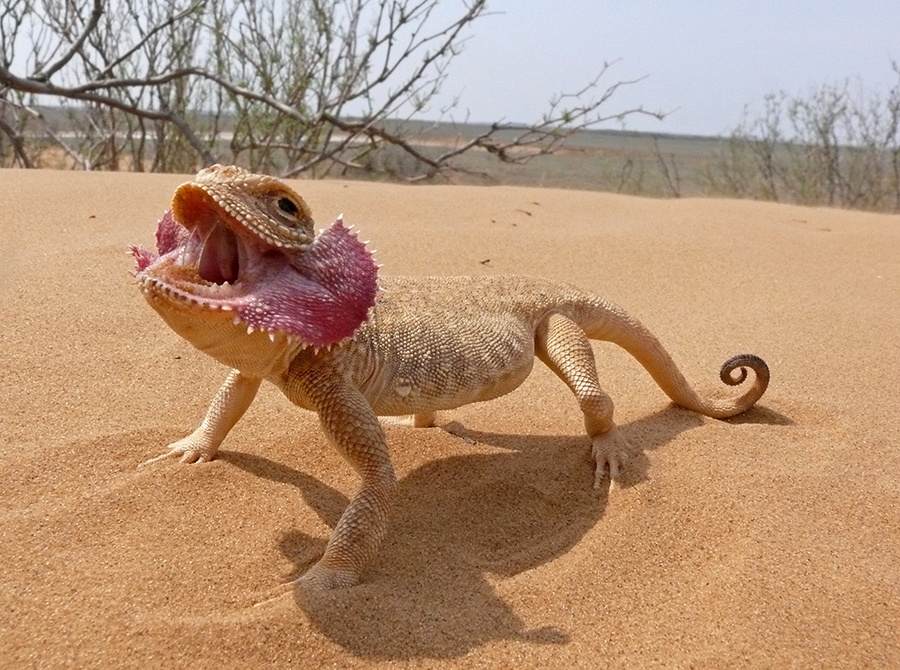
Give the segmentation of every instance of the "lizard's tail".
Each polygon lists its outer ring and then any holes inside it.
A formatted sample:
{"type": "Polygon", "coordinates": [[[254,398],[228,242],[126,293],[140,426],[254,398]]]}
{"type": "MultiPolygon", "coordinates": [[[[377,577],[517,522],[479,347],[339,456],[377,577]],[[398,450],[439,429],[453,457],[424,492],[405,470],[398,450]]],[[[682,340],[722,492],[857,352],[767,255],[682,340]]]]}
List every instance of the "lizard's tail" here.
{"type": "Polygon", "coordinates": [[[627,351],[644,367],[667,396],[678,405],[710,417],[721,419],[731,417],[746,411],[755,404],[767,389],[770,377],[768,366],[760,357],[750,354],[741,354],[728,359],[720,368],[720,379],[729,386],[739,386],[747,380],[747,367],[755,373],[753,383],[742,395],[731,399],[710,399],[701,397],[690,386],[671,357],[654,335],[638,321],[613,304],[603,301],[599,304],[593,303],[584,315],[584,319],[578,319],[587,336],[591,339],[613,342],[627,351]]]}

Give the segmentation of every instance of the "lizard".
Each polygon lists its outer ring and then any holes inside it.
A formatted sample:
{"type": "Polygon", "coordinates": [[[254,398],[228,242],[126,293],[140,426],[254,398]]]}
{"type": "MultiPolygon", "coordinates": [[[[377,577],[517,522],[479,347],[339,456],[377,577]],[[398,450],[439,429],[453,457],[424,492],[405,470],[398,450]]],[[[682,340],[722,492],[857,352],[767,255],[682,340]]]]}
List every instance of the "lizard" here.
{"type": "Polygon", "coordinates": [[[316,412],[325,434],[356,471],[362,483],[333,529],[321,558],[299,579],[301,586],[324,590],[357,584],[382,543],[397,482],[379,416],[412,416],[415,426],[433,426],[437,412],[509,394],[527,378],[537,357],[568,385],[581,410],[594,461],[594,487],[619,480],[629,447],[613,422],[613,403],[600,387],[590,340],[610,341],[630,352],[674,403],[709,417],[728,418],[746,411],[764,394],[770,371],[762,359],[749,353],[732,357],[721,366],[720,379],[730,386],[742,385],[752,370],[753,382],[736,398],[712,401],[695,393],[658,339],[642,324],[613,303],[568,284],[524,276],[425,277],[381,276],[371,253],[341,216],[317,234],[308,204],[283,181],[231,166],[213,165],[176,189],[171,206],[157,223],[157,253],[132,245],[138,284],[147,302],[178,335],[231,369],[198,428],[152,461],[174,456],[188,463],[209,461],[252,402],[263,380],[274,383],[294,405],[316,412]]]}

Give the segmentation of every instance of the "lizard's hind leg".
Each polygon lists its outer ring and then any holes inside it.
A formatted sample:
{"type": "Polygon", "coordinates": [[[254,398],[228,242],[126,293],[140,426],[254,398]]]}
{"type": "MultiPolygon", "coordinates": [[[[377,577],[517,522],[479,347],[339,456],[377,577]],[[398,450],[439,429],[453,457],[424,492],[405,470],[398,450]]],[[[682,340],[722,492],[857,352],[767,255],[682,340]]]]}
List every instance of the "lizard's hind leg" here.
{"type": "Polygon", "coordinates": [[[574,322],[560,314],[552,314],[539,325],[536,332],[536,356],[564,381],[574,394],[584,415],[585,429],[592,442],[592,453],[596,463],[594,488],[599,488],[608,469],[610,480],[617,481],[628,450],[628,443],[619,435],[613,420],[613,404],[611,399],[600,387],[594,355],[589,341],[581,328],[574,322]]]}

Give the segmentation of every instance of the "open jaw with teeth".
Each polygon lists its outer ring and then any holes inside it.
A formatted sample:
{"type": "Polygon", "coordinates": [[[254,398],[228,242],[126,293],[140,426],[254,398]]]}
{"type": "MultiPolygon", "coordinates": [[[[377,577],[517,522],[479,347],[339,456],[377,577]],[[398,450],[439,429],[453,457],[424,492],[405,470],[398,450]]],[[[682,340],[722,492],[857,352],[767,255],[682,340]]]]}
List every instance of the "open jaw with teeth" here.
{"type": "MultiPolygon", "coordinates": [[[[136,277],[147,300],[168,321],[184,311],[229,317],[248,332],[266,331],[273,340],[279,334],[314,347],[328,346],[353,335],[374,304],[377,287],[377,266],[362,242],[339,219],[311,240],[312,232],[289,228],[263,212],[267,196],[258,197],[254,209],[243,206],[241,194],[231,195],[224,189],[208,190],[192,182],[177,189],[172,210],[167,211],[158,223],[156,235],[158,254],[138,247],[130,247],[137,265],[136,277]]],[[[283,196],[267,198],[283,209],[287,204],[283,196]]]]}

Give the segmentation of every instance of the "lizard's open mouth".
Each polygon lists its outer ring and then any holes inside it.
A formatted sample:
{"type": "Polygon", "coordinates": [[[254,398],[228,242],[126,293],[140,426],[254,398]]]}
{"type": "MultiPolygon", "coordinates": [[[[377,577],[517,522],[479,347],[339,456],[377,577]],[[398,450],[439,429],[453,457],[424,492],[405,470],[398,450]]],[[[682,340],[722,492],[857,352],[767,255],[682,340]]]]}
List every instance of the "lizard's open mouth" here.
{"type": "Polygon", "coordinates": [[[241,271],[250,262],[252,249],[239,241],[237,236],[226,224],[223,220],[197,221],[189,231],[189,237],[178,249],[178,253],[175,260],[177,265],[184,267],[195,267],[199,279],[211,285],[236,284],[241,278],[241,271]]]}
{"type": "Polygon", "coordinates": [[[137,266],[136,278],[149,303],[166,318],[176,312],[232,312],[233,323],[250,331],[266,330],[272,338],[280,332],[315,346],[329,345],[350,336],[365,319],[374,302],[377,288],[377,269],[364,244],[339,220],[315,237],[306,203],[281,183],[270,178],[250,186],[245,183],[206,183],[199,179],[177,188],[172,207],[159,221],[156,234],[158,254],[138,247],[130,247],[137,266]]]}
{"type": "Polygon", "coordinates": [[[206,236],[201,246],[200,257],[197,264],[200,277],[209,282],[219,285],[226,283],[233,284],[239,278],[240,264],[240,255],[236,235],[224,225],[217,223],[206,236]]]}
{"type": "Polygon", "coordinates": [[[173,211],[166,212],[158,224],[157,237],[158,256],[146,250],[133,248],[133,252],[137,263],[137,277],[144,290],[162,292],[172,300],[182,299],[192,305],[201,305],[214,309],[237,309],[245,298],[259,292],[280,273],[289,270],[289,260],[284,253],[246,235],[238,235],[228,224],[228,219],[215,209],[211,209],[202,216],[183,223],[176,221],[173,211]]]}

